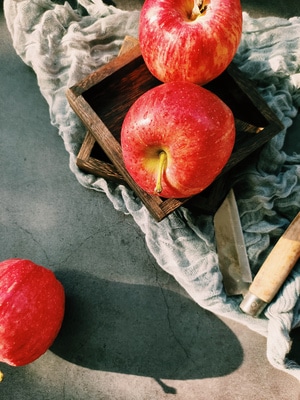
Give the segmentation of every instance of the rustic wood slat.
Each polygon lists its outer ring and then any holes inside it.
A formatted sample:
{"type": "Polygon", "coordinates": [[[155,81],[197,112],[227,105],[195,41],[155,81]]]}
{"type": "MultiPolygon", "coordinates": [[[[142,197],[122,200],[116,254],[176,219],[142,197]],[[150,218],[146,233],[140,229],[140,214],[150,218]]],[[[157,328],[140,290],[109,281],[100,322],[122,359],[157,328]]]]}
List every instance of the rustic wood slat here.
{"type": "Polygon", "coordinates": [[[79,168],[83,169],[83,170],[92,174],[95,174],[99,176],[104,177],[108,179],[117,181],[121,182],[125,182],[122,175],[120,174],[112,163],[101,161],[101,160],[91,156],[93,149],[95,145],[96,141],[92,134],[88,132],[85,137],[84,141],[78,154],[76,162],[79,168]]]}

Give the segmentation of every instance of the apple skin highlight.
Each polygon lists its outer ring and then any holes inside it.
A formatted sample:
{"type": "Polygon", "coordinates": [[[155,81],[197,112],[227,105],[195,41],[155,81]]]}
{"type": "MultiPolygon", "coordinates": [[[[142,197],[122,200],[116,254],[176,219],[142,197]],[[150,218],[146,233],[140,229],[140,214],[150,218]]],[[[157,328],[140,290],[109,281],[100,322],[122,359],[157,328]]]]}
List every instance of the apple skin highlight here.
{"type": "Polygon", "coordinates": [[[220,75],[229,65],[237,51],[242,32],[242,11],[240,0],[205,0],[199,1],[195,0],[146,0],[141,10],[139,28],[139,41],[142,55],[147,66],[151,73],[162,82],[179,81],[187,81],[203,85],[220,75]],[[202,4],[199,15],[194,16],[193,10],[196,4],[202,4]]]}
{"type": "Polygon", "coordinates": [[[199,193],[209,186],[220,173],[231,155],[235,140],[235,131],[234,118],[231,109],[213,93],[197,85],[187,82],[170,82],[158,86],[148,91],[138,98],[129,110],[124,119],[121,131],[121,144],[124,162],[128,171],[137,184],[149,194],[155,194],[165,198],[185,198],[199,193]],[[161,191],[156,190],[159,171],[159,161],[161,152],[166,152],[166,157],[161,177],[161,191]]]}

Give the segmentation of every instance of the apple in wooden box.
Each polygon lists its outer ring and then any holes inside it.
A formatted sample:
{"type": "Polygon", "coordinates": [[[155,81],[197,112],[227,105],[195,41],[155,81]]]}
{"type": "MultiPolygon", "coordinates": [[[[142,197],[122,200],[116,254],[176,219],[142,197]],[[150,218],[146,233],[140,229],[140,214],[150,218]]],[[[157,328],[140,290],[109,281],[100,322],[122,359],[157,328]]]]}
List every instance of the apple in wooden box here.
{"type": "Polygon", "coordinates": [[[216,95],[198,85],[188,82],[168,82],[160,85],[147,91],[136,100],[130,108],[123,121],[121,132],[121,143],[124,162],[128,172],[139,186],[150,194],[155,194],[165,198],[185,198],[199,193],[211,184],[220,173],[227,162],[232,152],[235,140],[235,128],[234,117],[229,107],[216,95]]]}

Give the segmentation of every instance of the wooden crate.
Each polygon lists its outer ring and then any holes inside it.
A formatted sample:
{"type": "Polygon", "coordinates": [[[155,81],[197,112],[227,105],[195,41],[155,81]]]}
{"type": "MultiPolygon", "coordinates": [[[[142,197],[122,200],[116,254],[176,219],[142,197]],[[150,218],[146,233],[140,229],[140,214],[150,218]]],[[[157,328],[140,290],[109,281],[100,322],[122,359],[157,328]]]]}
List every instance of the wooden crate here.
{"type": "Polygon", "coordinates": [[[181,199],[164,199],[158,196],[149,194],[144,191],[136,184],[127,171],[123,161],[120,143],[120,133],[123,120],[130,107],[137,98],[148,90],[162,83],[151,75],[142,58],[138,42],[132,38],[126,38],[121,52],[119,56],[67,90],[66,95],[71,106],[86,126],[88,131],[77,158],[77,165],[85,171],[109,179],[126,182],[140,198],[156,220],[159,221],[179,207],[184,204],[195,208],[200,211],[213,214],[222,202],[230,187],[229,175],[236,169],[266,142],[283,129],[281,123],[259,94],[251,81],[247,80],[235,65],[231,64],[223,74],[205,86],[220,97],[231,109],[235,117],[236,131],[236,142],[230,159],[219,176],[209,187],[199,194],[191,198],[181,199]]]}

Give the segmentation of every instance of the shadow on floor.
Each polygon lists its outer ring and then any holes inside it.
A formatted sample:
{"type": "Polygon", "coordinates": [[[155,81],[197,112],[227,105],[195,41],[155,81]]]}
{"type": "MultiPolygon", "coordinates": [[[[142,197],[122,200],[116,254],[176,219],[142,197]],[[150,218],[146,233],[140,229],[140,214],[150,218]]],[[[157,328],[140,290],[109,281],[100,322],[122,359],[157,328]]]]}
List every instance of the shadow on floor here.
{"type": "Polygon", "coordinates": [[[51,349],[55,354],[68,361],[91,369],[152,377],[161,383],[160,379],[195,379],[227,375],[239,367],[243,359],[243,350],[237,338],[222,321],[212,314],[202,309],[191,300],[174,292],[157,287],[119,283],[100,279],[93,276],[72,271],[66,271],[56,274],[65,287],[66,293],[66,313],[62,328],[51,349]]]}

